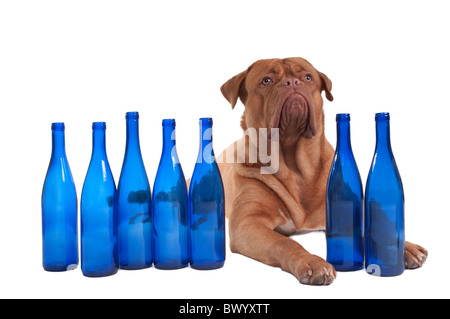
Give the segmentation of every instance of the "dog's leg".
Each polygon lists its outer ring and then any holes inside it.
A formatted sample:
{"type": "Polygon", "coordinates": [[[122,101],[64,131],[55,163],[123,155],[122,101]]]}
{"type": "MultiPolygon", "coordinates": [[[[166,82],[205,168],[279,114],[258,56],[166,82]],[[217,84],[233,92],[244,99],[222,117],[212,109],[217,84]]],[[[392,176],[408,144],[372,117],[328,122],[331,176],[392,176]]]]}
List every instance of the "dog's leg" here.
{"type": "Polygon", "coordinates": [[[405,245],[405,268],[408,269],[416,269],[422,267],[426,260],[428,256],[428,251],[422,247],[418,245],[410,243],[411,242],[406,242],[405,245]]]}
{"type": "Polygon", "coordinates": [[[310,254],[297,242],[274,231],[274,229],[278,226],[276,214],[273,216],[269,213],[262,211],[253,211],[253,213],[246,213],[250,207],[241,207],[242,210],[233,212],[229,220],[230,234],[230,247],[233,252],[239,253],[269,265],[282,268],[283,270],[292,274],[303,284],[318,285],[330,285],[336,277],[336,273],[333,267],[320,257],[310,254]]]}

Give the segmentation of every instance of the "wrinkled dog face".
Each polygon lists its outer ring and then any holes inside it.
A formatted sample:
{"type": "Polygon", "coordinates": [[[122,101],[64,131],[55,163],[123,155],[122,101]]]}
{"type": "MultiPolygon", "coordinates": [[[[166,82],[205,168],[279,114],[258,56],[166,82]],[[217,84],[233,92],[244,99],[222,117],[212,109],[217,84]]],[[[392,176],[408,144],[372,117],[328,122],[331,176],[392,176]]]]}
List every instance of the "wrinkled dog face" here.
{"type": "Polygon", "coordinates": [[[316,120],[321,117],[323,101],[320,93],[325,89],[327,98],[331,101],[333,98],[331,94],[331,82],[324,74],[319,72],[308,62],[301,58],[290,58],[284,59],[258,60],[245,71],[230,79],[222,88],[222,92],[234,107],[238,96],[246,107],[243,120],[243,128],[267,128],[270,132],[270,128],[280,128],[280,138],[286,140],[297,139],[301,136],[307,138],[312,138],[316,133],[316,120]]]}

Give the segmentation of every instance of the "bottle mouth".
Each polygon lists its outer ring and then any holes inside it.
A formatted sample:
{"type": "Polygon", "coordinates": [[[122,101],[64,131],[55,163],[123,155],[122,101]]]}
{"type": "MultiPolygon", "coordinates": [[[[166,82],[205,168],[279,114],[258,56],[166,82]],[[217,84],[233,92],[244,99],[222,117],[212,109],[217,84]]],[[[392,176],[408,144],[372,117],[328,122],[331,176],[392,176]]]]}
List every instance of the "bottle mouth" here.
{"type": "Polygon", "coordinates": [[[390,120],[390,116],[389,112],[379,112],[381,113],[376,113],[375,115],[375,119],[376,121],[381,120],[390,120]]]}
{"type": "Polygon", "coordinates": [[[64,131],[65,129],[65,124],[62,122],[54,122],[56,123],[52,123],[52,131],[64,131]]]}
{"type": "Polygon", "coordinates": [[[93,122],[92,128],[95,129],[106,129],[106,123],[104,122],[93,122]]]}
{"type": "Polygon", "coordinates": [[[176,124],[175,119],[163,119],[162,122],[162,126],[175,126],[176,124]]]}
{"type": "Polygon", "coordinates": [[[336,114],[336,121],[350,121],[350,114],[348,113],[338,113],[340,114],[336,114]]]}
{"type": "Polygon", "coordinates": [[[211,118],[200,118],[199,121],[200,124],[203,125],[207,125],[212,126],[213,122],[213,119],[211,118]]]}
{"type": "Polygon", "coordinates": [[[126,115],[126,119],[134,120],[138,120],[139,118],[139,112],[127,112],[126,115]]]}

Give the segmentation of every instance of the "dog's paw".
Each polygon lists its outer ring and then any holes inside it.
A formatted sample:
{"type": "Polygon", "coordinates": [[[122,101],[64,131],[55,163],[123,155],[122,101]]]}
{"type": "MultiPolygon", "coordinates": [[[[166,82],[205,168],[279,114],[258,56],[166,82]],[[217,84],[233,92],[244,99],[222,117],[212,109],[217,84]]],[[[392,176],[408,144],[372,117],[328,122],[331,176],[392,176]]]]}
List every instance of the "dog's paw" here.
{"type": "Polygon", "coordinates": [[[427,259],[428,255],[428,251],[422,247],[418,245],[410,243],[411,242],[406,242],[405,247],[405,268],[408,269],[416,269],[422,267],[425,262],[427,259]]]}
{"type": "Polygon", "coordinates": [[[332,265],[328,263],[323,259],[317,256],[313,255],[309,255],[302,257],[298,264],[295,275],[300,282],[300,283],[310,285],[329,285],[333,282],[336,277],[336,272],[332,265]]]}

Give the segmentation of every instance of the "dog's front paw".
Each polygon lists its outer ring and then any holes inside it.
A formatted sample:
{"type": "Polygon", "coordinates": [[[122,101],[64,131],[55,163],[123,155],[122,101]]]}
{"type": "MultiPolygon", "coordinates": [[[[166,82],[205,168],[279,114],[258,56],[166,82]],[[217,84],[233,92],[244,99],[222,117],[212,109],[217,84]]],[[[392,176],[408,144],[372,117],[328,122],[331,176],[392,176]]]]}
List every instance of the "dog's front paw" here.
{"type": "Polygon", "coordinates": [[[410,243],[411,242],[406,242],[405,247],[405,268],[408,269],[416,269],[422,267],[425,262],[427,259],[428,255],[428,251],[422,247],[418,245],[410,243]]]}
{"type": "Polygon", "coordinates": [[[323,259],[317,256],[313,255],[308,255],[303,257],[297,265],[295,275],[299,281],[303,284],[312,285],[329,285],[333,282],[336,277],[336,272],[332,265],[328,263],[323,259]]]}

